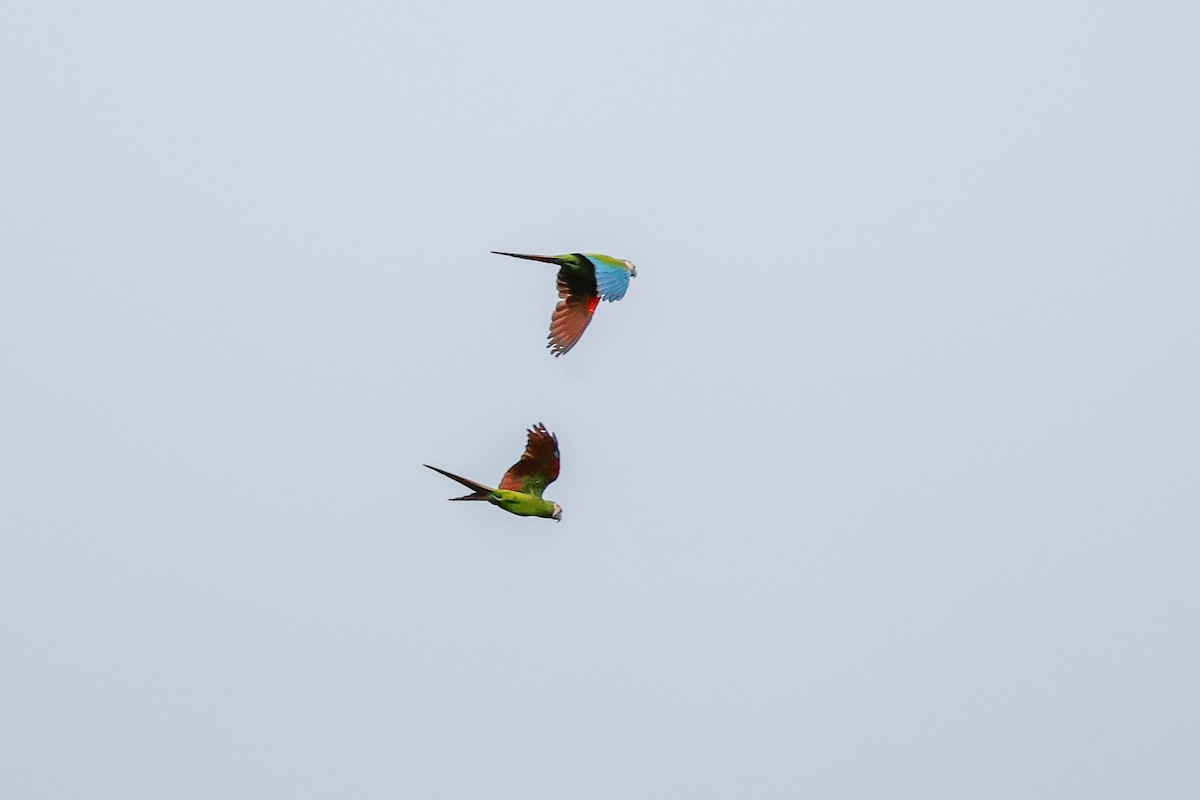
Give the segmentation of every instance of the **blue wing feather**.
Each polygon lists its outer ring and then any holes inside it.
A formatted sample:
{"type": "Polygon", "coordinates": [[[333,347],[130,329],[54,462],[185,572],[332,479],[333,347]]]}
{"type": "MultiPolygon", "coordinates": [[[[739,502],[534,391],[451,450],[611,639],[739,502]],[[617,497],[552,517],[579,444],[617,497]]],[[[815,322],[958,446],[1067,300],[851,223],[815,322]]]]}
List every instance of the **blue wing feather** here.
{"type": "Polygon", "coordinates": [[[598,258],[588,256],[594,267],[598,294],[604,301],[617,301],[623,298],[629,286],[630,270],[622,264],[618,266],[606,263],[598,258]]]}

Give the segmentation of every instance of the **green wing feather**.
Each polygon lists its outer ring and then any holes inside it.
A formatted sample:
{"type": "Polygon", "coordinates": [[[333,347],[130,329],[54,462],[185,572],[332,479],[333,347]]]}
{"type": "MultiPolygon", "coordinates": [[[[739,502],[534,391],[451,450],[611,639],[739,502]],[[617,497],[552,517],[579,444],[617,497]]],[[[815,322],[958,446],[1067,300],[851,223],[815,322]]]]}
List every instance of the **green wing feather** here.
{"type": "Polygon", "coordinates": [[[559,476],[560,460],[557,438],[539,423],[528,431],[527,446],[520,460],[506,472],[498,488],[502,490],[518,491],[541,497],[544,489],[559,476]]]}

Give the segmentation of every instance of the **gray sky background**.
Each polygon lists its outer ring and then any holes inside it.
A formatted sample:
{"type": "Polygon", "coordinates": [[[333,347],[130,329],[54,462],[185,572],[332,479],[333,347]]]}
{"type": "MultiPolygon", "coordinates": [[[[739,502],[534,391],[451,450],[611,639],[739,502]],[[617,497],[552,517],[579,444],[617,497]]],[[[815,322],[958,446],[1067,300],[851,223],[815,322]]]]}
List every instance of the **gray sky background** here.
{"type": "Polygon", "coordinates": [[[1200,796],[1200,543],[1200,147],[1200,14],[1195,3],[427,3],[12,3],[0,10],[0,374],[0,796],[7,798],[495,797],[1190,798],[1200,796]],[[604,305],[578,348],[557,361],[543,347],[555,295],[552,267],[491,256],[488,251],[599,251],[636,261],[640,273],[623,302],[604,305]],[[562,524],[445,502],[459,487],[419,466],[425,461],[491,483],[520,455],[526,427],[541,420],[560,436],[564,471],[546,495],[566,507],[562,524]]]}

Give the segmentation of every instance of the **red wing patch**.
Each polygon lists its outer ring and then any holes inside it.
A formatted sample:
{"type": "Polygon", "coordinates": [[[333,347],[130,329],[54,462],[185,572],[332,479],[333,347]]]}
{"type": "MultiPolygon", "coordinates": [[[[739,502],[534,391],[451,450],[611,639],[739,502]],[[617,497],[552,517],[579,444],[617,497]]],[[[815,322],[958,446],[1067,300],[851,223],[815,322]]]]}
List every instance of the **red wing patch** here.
{"type": "Polygon", "coordinates": [[[560,274],[558,281],[558,291],[561,299],[555,309],[551,321],[548,346],[556,357],[568,352],[580,339],[590,322],[600,301],[599,297],[594,292],[584,293],[579,286],[574,287],[560,274]]]}
{"type": "Polygon", "coordinates": [[[573,299],[560,301],[557,305],[551,321],[548,347],[550,347],[555,356],[559,356],[571,350],[581,337],[589,324],[598,302],[598,297],[583,301],[573,299]]]}
{"type": "Polygon", "coordinates": [[[507,471],[500,483],[499,488],[503,490],[519,491],[541,496],[543,490],[559,476],[560,460],[556,437],[540,423],[529,430],[526,448],[520,460],[507,471]]]}

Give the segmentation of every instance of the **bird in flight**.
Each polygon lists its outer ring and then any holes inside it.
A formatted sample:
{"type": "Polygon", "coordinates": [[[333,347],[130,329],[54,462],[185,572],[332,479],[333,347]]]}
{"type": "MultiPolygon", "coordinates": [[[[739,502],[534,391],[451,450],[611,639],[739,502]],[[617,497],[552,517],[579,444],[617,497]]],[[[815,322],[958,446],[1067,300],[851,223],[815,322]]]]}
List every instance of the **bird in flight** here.
{"type": "Polygon", "coordinates": [[[552,316],[548,346],[556,357],[568,352],[578,341],[590,322],[600,300],[615,301],[622,299],[627,291],[630,278],[638,275],[633,262],[601,254],[579,253],[548,256],[491,251],[496,254],[559,265],[557,286],[560,299],[552,316]]]}
{"type": "Polygon", "coordinates": [[[527,446],[519,461],[505,473],[498,488],[492,488],[427,464],[425,466],[471,489],[471,494],[450,499],[454,501],[486,501],[516,515],[550,518],[561,522],[562,508],[559,504],[542,499],[543,490],[559,476],[560,460],[557,438],[540,423],[528,430],[527,446]]]}

